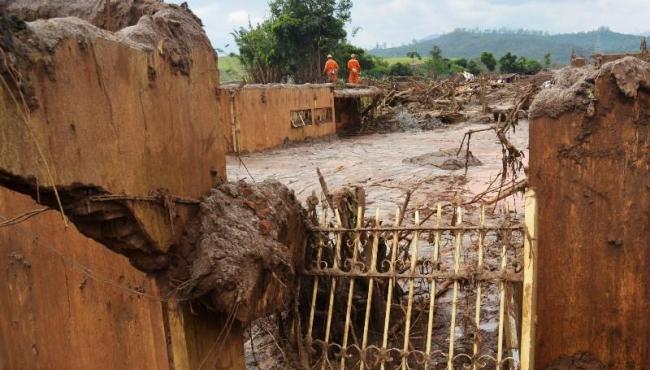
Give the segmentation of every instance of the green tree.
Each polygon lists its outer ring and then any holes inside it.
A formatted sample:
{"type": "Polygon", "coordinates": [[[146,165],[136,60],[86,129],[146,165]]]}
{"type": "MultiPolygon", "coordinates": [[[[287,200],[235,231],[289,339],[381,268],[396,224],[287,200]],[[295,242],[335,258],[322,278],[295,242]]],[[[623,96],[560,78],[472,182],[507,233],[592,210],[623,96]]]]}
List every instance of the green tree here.
{"type": "Polygon", "coordinates": [[[496,69],[497,61],[493,54],[489,52],[482,52],[480,55],[480,59],[483,64],[490,72],[492,72],[496,69]]]}
{"type": "Polygon", "coordinates": [[[509,52],[499,59],[499,63],[501,72],[506,73],[534,74],[538,72],[543,68],[541,63],[539,61],[532,59],[528,59],[524,57],[519,57],[509,52]]]}
{"type": "Polygon", "coordinates": [[[467,65],[467,70],[471,73],[475,75],[477,75],[481,73],[482,71],[479,64],[476,60],[473,59],[469,61],[467,65]]]}
{"type": "Polygon", "coordinates": [[[240,49],[240,59],[246,70],[258,82],[277,82],[291,78],[297,82],[309,82],[320,81],[322,77],[322,65],[327,54],[332,52],[347,36],[345,25],[350,21],[352,0],[270,0],[270,18],[255,27],[242,28],[234,32],[235,40],[240,49]],[[266,77],[264,81],[256,79],[261,75],[266,77]]]}
{"type": "Polygon", "coordinates": [[[552,61],[551,53],[546,53],[544,56],[544,66],[547,68],[551,67],[552,61]]]}
{"type": "Polygon", "coordinates": [[[442,56],[442,50],[436,45],[434,45],[429,53],[430,57],[425,62],[425,70],[428,75],[437,78],[441,76],[449,74],[451,65],[450,61],[442,56]]]}
{"type": "Polygon", "coordinates": [[[512,54],[511,52],[508,52],[503,56],[499,59],[500,72],[505,73],[515,73],[519,71],[519,67],[517,63],[517,56],[512,54]]]}
{"type": "Polygon", "coordinates": [[[449,66],[449,72],[452,73],[460,73],[465,71],[465,68],[462,66],[455,63],[450,63],[449,66]]]}
{"type": "Polygon", "coordinates": [[[282,56],[277,49],[277,39],[271,28],[272,24],[268,21],[255,27],[241,28],[232,33],[239,48],[239,58],[249,78],[256,82],[265,83],[279,82],[290,73],[288,66],[284,62],[282,56]]]}
{"type": "Polygon", "coordinates": [[[539,61],[532,59],[528,59],[530,60],[525,60],[525,67],[523,71],[521,71],[521,73],[530,74],[535,74],[539,72],[543,67],[541,63],[539,61]]]}
{"type": "Polygon", "coordinates": [[[468,62],[466,58],[460,58],[453,60],[453,64],[455,64],[465,69],[468,67],[468,62]]]}
{"type": "Polygon", "coordinates": [[[405,63],[398,62],[390,66],[389,73],[392,76],[412,76],[413,74],[413,70],[411,66],[405,63]]]}
{"type": "Polygon", "coordinates": [[[419,60],[423,59],[422,58],[422,57],[418,52],[414,51],[411,51],[406,53],[406,56],[410,58],[414,61],[415,57],[416,58],[419,60]]]}
{"type": "Polygon", "coordinates": [[[440,47],[436,45],[434,45],[429,53],[432,59],[441,59],[442,57],[442,51],[440,47]]]}

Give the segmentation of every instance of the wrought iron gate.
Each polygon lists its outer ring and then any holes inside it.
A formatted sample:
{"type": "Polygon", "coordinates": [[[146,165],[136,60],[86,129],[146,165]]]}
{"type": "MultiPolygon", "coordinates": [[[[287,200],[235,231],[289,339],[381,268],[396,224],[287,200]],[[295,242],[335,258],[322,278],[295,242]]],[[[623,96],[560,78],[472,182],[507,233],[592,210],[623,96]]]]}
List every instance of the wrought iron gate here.
{"type": "MultiPolygon", "coordinates": [[[[528,286],[522,289],[526,269],[526,285],[530,285],[534,256],[531,246],[533,228],[524,226],[521,220],[504,217],[495,222],[486,220],[483,206],[465,219],[462,207],[438,207],[430,212],[416,211],[411,220],[404,220],[398,209],[390,224],[382,222],[377,211],[373,221],[363,221],[364,217],[357,217],[352,227],[346,228],[338,211],[329,220],[326,212],[308,251],[308,263],[303,278],[303,298],[309,309],[305,314],[305,342],[310,351],[309,365],[316,369],[529,369],[531,363],[532,309],[533,290],[528,286]]],[[[526,201],[533,210],[530,214],[534,214],[534,196],[529,196],[526,201]]],[[[363,215],[363,209],[358,209],[356,215],[363,215]]]]}

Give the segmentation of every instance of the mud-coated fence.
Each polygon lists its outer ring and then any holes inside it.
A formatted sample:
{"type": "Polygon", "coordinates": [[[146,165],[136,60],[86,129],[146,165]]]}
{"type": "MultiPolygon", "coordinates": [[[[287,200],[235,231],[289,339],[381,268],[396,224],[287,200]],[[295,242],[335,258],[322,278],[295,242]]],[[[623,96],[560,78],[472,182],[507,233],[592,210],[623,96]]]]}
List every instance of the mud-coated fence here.
{"type": "Polygon", "coordinates": [[[345,228],[338,210],[329,216],[325,213],[307,250],[307,263],[303,279],[302,303],[310,308],[303,313],[306,346],[309,350],[310,367],[317,369],[528,369],[530,362],[531,313],[530,309],[534,290],[526,288],[527,294],[523,295],[524,269],[529,281],[532,274],[531,236],[523,221],[515,216],[486,217],[485,207],[481,207],[465,215],[462,207],[438,207],[434,209],[417,211],[409,217],[402,217],[398,208],[393,219],[386,222],[380,219],[378,209],[374,217],[363,217],[364,209],[358,208],[352,228],[345,228]],[[522,331],[522,305],[525,318],[522,331]]]}

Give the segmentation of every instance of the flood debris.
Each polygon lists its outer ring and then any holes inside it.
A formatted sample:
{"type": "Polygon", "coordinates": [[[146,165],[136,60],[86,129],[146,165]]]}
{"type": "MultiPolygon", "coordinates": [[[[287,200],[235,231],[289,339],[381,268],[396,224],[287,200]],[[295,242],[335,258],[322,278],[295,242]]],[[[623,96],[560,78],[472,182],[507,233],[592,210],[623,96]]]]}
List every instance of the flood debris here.
{"type": "MultiPolygon", "coordinates": [[[[359,133],[381,133],[411,131],[423,131],[443,128],[448,125],[466,122],[489,124],[503,122],[516,106],[518,98],[530,87],[541,88],[543,84],[551,79],[552,72],[541,72],[534,76],[492,76],[482,75],[477,78],[466,78],[461,73],[444,80],[433,80],[416,77],[393,77],[368,82],[384,93],[368,102],[362,112],[362,124],[359,133]]],[[[532,99],[528,99],[523,111],[517,111],[518,118],[526,118],[526,112],[532,99]]]]}
{"type": "Polygon", "coordinates": [[[188,226],[180,242],[171,248],[170,281],[181,281],[173,288],[179,297],[196,299],[201,298],[218,312],[230,313],[244,324],[273,312],[287,310],[296,288],[296,277],[302,266],[304,244],[307,234],[306,212],[289,189],[278,182],[268,181],[252,184],[241,181],[233,183],[225,183],[216,188],[201,202],[199,214],[188,226]]]}

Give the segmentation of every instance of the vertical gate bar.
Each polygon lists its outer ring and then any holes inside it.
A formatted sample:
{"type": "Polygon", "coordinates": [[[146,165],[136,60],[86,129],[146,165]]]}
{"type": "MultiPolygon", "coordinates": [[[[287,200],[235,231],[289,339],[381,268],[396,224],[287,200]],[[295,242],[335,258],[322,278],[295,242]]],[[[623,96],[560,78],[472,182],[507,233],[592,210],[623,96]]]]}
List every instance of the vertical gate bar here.
{"type": "MultiPolygon", "coordinates": [[[[426,355],[425,370],[429,369],[429,358],[431,351],[431,345],[435,304],[436,288],[436,281],[433,277],[431,280],[429,312],[427,328],[426,346],[425,353],[426,355]]],[[[439,253],[440,231],[436,229],[434,240],[433,266],[432,273],[436,270],[439,259],[439,253]]],[[[441,212],[442,208],[440,203],[437,204],[436,219],[436,228],[439,228],[441,224],[441,212]]]]}
{"type": "MultiPolygon", "coordinates": [[[[449,370],[453,370],[453,365],[455,345],[455,333],[456,321],[457,301],[459,286],[458,280],[454,280],[452,299],[452,305],[449,344],[449,357],[447,366],[449,370]]],[[[462,239],[463,235],[462,230],[459,229],[456,233],[454,263],[454,272],[458,275],[460,268],[460,254],[462,243],[462,239]]],[[[457,219],[456,226],[460,226],[462,222],[462,209],[459,205],[457,208],[457,219]]]]}
{"type": "MultiPolygon", "coordinates": [[[[307,337],[310,344],[313,338],[313,327],[317,294],[319,286],[319,276],[315,274],[312,293],[310,309],[310,313],[308,325],[307,337]]],[[[316,265],[319,269],[322,256],[322,252],[324,245],[323,238],[320,238],[317,253],[316,261],[316,265]]],[[[321,223],[321,227],[324,228],[327,226],[327,208],[324,208],[321,223]]]]}
{"type": "Polygon", "coordinates": [[[525,217],[524,240],[524,251],[523,255],[524,265],[523,299],[522,306],[522,328],[521,351],[521,370],[534,370],[535,346],[536,293],[537,275],[536,267],[537,259],[537,241],[536,237],[537,221],[537,200],[535,192],[530,188],[525,195],[525,217]]]}
{"type": "MultiPolygon", "coordinates": [[[[500,288],[500,295],[499,318],[498,336],[497,351],[497,369],[501,369],[502,365],[503,357],[503,339],[504,335],[505,313],[505,283],[502,279],[499,284],[500,288]]],[[[501,259],[500,272],[504,273],[506,267],[507,261],[507,256],[506,229],[502,229],[502,237],[501,235],[502,244],[501,259]]],[[[504,217],[508,214],[504,207],[504,217]]],[[[505,225],[505,219],[504,222],[505,225]]]]}
{"type": "MultiPolygon", "coordinates": [[[[328,310],[324,342],[324,361],[328,355],[328,348],[333,310],[334,302],[334,296],[336,288],[336,278],[332,275],[331,282],[329,300],[328,310]]],[[[337,270],[339,266],[341,242],[342,240],[342,224],[338,208],[335,211],[337,227],[336,234],[336,242],[332,269],[337,270]]],[[[325,369],[325,360],[322,364],[322,369],[325,369]]]]}
{"type": "MultiPolygon", "coordinates": [[[[409,281],[409,286],[406,317],[405,324],[405,329],[403,350],[402,363],[402,369],[407,370],[407,355],[410,338],[410,323],[412,311],[414,290],[414,276],[416,268],[418,256],[418,230],[414,230],[412,242],[413,252],[411,256],[410,275],[408,279],[409,281]]],[[[419,210],[416,209],[415,214],[415,225],[419,227],[419,210]]]]}
{"type": "MultiPolygon", "coordinates": [[[[353,275],[350,278],[348,297],[346,308],[346,314],[342,347],[342,351],[346,351],[347,349],[348,338],[350,326],[351,313],[351,309],[354,292],[355,279],[353,275]]],[[[355,270],[358,255],[358,251],[360,247],[360,229],[362,225],[363,215],[363,211],[362,207],[358,207],[357,212],[356,228],[355,232],[353,256],[352,259],[351,272],[355,270]]],[[[346,356],[341,356],[340,369],[345,369],[346,356]]]]}
{"type": "MultiPolygon", "coordinates": [[[[481,300],[482,288],[481,281],[477,281],[476,296],[475,325],[477,333],[475,335],[473,347],[473,369],[476,370],[477,366],[476,362],[478,358],[480,349],[479,346],[478,336],[480,335],[480,322],[481,300]]],[[[485,213],[485,205],[481,204],[480,225],[479,234],[478,255],[477,270],[481,271],[483,264],[483,247],[484,239],[485,213]]]]}
{"type": "MultiPolygon", "coordinates": [[[[364,324],[362,343],[361,351],[363,356],[360,366],[360,370],[365,369],[365,353],[367,345],[370,315],[371,313],[372,302],[374,283],[374,278],[370,277],[369,281],[364,324]]],[[[378,251],[379,235],[379,230],[374,231],[371,254],[371,262],[368,271],[372,274],[376,272],[376,263],[378,251]]],[[[375,217],[375,229],[379,229],[379,209],[377,207],[375,217]]]]}
{"type": "MultiPolygon", "coordinates": [[[[385,314],[384,327],[382,343],[382,350],[386,350],[388,343],[388,331],[390,323],[390,316],[392,301],[393,289],[397,279],[393,276],[388,280],[387,304],[385,314]]],[[[391,257],[389,269],[389,273],[394,275],[396,271],[395,267],[399,238],[399,233],[397,230],[393,232],[393,242],[391,250],[391,257]]],[[[400,209],[397,207],[395,218],[395,225],[396,227],[400,226],[400,209]]],[[[385,370],[385,359],[381,358],[381,370],[385,370]]]]}

